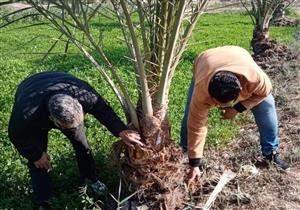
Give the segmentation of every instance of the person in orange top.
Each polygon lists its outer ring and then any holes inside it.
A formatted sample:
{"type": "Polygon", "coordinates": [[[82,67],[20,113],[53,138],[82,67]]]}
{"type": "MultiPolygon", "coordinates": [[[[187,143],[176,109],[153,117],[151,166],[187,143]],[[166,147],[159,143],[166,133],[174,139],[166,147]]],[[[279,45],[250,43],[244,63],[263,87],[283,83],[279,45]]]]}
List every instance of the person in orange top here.
{"type": "Polygon", "coordinates": [[[203,152],[207,130],[208,112],[211,107],[220,107],[224,119],[232,119],[240,112],[251,110],[254,115],[260,134],[260,141],[262,153],[266,160],[274,163],[283,169],[287,169],[289,165],[278,157],[278,147],[279,143],[278,134],[278,123],[274,99],[271,93],[272,85],[268,77],[255,62],[246,50],[237,46],[224,46],[207,50],[198,56],[195,60],[193,68],[193,78],[190,87],[181,129],[181,147],[188,152],[189,162],[191,169],[189,173],[189,181],[200,175],[201,158],[203,157],[203,152]]]}

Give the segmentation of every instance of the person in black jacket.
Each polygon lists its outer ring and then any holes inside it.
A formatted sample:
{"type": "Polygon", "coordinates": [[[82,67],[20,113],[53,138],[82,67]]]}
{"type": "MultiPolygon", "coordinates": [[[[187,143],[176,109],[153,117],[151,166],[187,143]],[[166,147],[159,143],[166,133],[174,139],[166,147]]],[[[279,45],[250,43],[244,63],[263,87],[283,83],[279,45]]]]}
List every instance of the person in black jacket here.
{"type": "Polygon", "coordinates": [[[95,163],[85,134],[84,119],[84,115],[87,113],[91,114],[107,128],[114,136],[119,137],[129,146],[143,145],[140,141],[140,135],[135,131],[129,130],[112,109],[96,91],[87,83],[66,73],[58,72],[43,72],[31,76],[25,79],[18,87],[16,92],[14,105],[9,123],[8,133],[10,139],[20,154],[28,160],[28,166],[32,181],[34,198],[34,203],[38,208],[50,209],[49,200],[51,197],[52,186],[49,173],[52,169],[49,156],[47,153],[48,133],[52,128],[59,129],[70,141],[75,151],[80,174],[82,178],[86,178],[90,180],[92,189],[99,194],[106,192],[106,186],[97,178],[95,167],[95,163]]]}

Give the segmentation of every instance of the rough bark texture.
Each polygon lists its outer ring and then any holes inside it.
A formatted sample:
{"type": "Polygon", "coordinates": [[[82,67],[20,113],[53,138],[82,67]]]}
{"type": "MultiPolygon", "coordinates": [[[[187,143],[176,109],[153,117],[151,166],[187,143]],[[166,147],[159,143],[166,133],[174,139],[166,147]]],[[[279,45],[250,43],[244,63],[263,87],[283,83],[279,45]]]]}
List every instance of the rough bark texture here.
{"type": "Polygon", "coordinates": [[[144,206],[143,208],[154,210],[157,209],[182,209],[184,201],[188,201],[188,192],[185,182],[185,178],[188,168],[187,159],[184,159],[184,156],[181,150],[170,138],[170,127],[167,121],[161,122],[157,117],[144,117],[141,121],[141,132],[143,137],[142,141],[146,144],[145,148],[136,147],[136,149],[126,148],[119,142],[115,144],[113,149],[120,171],[121,178],[126,187],[131,192],[128,194],[138,191],[133,201],[135,206],[144,206]]]}
{"type": "Polygon", "coordinates": [[[268,36],[268,30],[263,30],[259,27],[256,27],[253,32],[253,37],[251,41],[251,46],[255,55],[258,55],[264,52],[271,47],[270,44],[270,42],[268,36]]]}

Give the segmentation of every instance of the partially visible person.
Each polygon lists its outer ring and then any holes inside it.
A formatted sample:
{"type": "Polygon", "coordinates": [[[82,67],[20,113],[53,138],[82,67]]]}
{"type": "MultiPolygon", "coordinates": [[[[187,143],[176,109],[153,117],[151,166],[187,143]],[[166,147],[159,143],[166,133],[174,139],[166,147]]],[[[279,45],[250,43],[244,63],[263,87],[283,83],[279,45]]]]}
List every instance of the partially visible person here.
{"type": "Polygon", "coordinates": [[[70,141],[75,151],[80,174],[82,178],[90,180],[91,188],[98,194],[103,194],[107,190],[105,184],[100,181],[96,173],[95,162],[85,134],[84,115],[88,113],[91,114],[115,136],[120,137],[128,146],[143,145],[140,141],[140,135],[135,131],[129,130],[112,109],[98,93],[87,83],[69,74],[61,72],[43,72],[31,76],[25,79],[18,87],[16,92],[14,104],[9,123],[9,127],[8,131],[10,139],[20,154],[28,160],[28,166],[32,182],[34,198],[34,204],[36,209],[51,209],[49,202],[52,194],[52,185],[50,177],[50,172],[52,168],[49,154],[47,153],[48,133],[51,129],[59,129],[70,141]]]}
{"type": "Polygon", "coordinates": [[[284,161],[279,158],[278,149],[279,144],[278,131],[278,123],[274,99],[271,93],[272,86],[269,78],[254,61],[251,56],[245,49],[235,46],[223,46],[205,51],[196,58],[193,68],[193,78],[190,85],[184,116],[182,121],[181,134],[181,147],[188,152],[189,162],[191,168],[189,174],[189,184],[197,177],[201,175],[199,167],[203,153],[207,130],[208,113],[210,108],[215,107],[219,107],[222,111],[223,119],[232,119],[239,113],[249,110],[253,113],[260,135],[260,142],[262,154],[266,160],[275,164],[282,169],[286,169],[290,166],[284,161]]]}

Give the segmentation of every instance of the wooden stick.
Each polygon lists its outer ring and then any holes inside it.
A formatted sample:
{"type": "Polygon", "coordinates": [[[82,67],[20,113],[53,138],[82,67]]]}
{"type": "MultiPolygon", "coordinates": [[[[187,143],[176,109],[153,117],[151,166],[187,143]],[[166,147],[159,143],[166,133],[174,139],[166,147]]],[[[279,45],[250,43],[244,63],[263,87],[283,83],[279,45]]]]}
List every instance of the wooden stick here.
{"type": "Polygon", "coordinates": [[[209,210],[211,207],[213,203],[216,199],[218,195],[222,190],[226,184],[236,176],[236,173],[235,173],[230,170],[225,170],[222,175],[217,185],[213,191],[209,198],[205,204],[203,208],[203,210],[209,210]]]}

